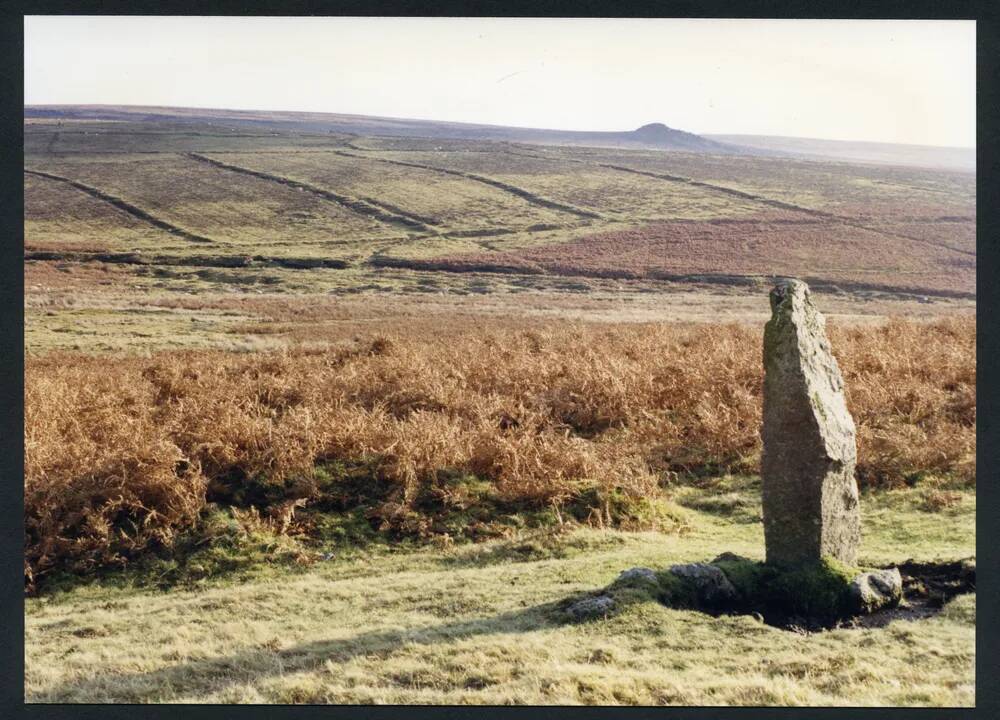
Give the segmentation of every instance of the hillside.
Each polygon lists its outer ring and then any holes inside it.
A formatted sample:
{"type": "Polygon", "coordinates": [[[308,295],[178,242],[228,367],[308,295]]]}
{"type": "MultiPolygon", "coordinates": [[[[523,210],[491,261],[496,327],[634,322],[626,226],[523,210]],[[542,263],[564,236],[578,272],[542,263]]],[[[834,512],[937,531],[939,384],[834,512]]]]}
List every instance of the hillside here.
{"type": "Polygon", "coordinates": [[[231,129],[302,133],[337,133],[459,140],[497,141],[563,145],[583,145],[687,150],[700,152],[733,153],[740,149],[657,123],[650,123],[632,131],[610,132],[594,132],[528,128],[327,113],[279,112],[176,108],[111,106],[25,106],[25,119],[100,120],[142,122],[206,123],[226,126],[231,129]]]}
{"type": "MultiPolygon", "coordinates": [[[[975,175],[963,172],[657,149],[540,145],[512,141],[407,137],[420,123],[382,124],[366,135],[351,117],[152,109],[72,108],[25,120],[25,225],[26,281],[40,293],[103,309],[86,315],[29,298],[29,345],[74,345],[82,339],[61,327],[91,327],[83,341],[104,344],[107,326],[120,316],[109,296],[141,292],[148,302],[164,303],[186,292],[276,296],[303,292],[352,297],[376,293],[386,302],[418,296],[499,312],[552,311],[648,318],[718,312],[721,306],[767,310],[754,285],[776,275],[800,275],[855,313],[882,312],[887,301],[908,313],[967,306],[975,300],[975,175]],[[697,307],[679,300],[684,292],[696,299],[697,307]]],[[[629,134],[645,142],[700,143],[696,137],[655,124],[629,134]]],[[[171,324],[170,338],[188,337],[171,324]]]]}

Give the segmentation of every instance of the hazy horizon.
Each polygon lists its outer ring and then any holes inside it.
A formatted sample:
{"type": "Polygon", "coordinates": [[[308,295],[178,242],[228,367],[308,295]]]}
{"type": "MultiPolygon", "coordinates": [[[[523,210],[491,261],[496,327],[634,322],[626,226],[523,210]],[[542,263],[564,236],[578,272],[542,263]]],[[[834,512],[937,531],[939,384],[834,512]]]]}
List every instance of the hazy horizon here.
{"type": "Polygon", "coordinates": [[[487,18],[335,18],[30,16],[25,18],[25,105],[120,105],[269,112],[313,112],[526,128],[585,131],[628,131],[652,122],[703,135],[753,135],[853,142],[904,144],[966,149],[975,147],[975,21],[679,20],[659,19],[619,20],[487,18]]]}
{"type": "MultiPolygon", "coordinates": [[[[486,127],[511,128],[529,130],[549,130],[565,132],[625,132],[635,130],[640,126],[610,130],[580,130],[564,128],[543,128],[535,126],[515,125],[498,125],[491,123],[476,123],[436,118],[419,118],[413,117],[368,115],[357,113],[341,113],[329,111],[303,110],[275,110],[269,109],[202,106],[134,105],[92,103],[25,103],[24,108],[66,107],[93,107],[149,109],[198,110],[243,113],[311,114],[323,114],[392,120],[471,125],[480,125],[486,127]]],[[[934,145],[863,140],[846,140],[838,138],[824,138],[784,135],[767,135],[752,133],[711,132],[699,133],[681,128],[672,128],[701,135],[705,137],[761,137],[782,138],[837,143],[848,143],[882,145],[907,145],[915,147],[923,147],[962,150],[975,150],[975,146],[945,145],[934,145]]],[[[643,125],[654,123],[660,121],[652,121],[643,125]]]]}

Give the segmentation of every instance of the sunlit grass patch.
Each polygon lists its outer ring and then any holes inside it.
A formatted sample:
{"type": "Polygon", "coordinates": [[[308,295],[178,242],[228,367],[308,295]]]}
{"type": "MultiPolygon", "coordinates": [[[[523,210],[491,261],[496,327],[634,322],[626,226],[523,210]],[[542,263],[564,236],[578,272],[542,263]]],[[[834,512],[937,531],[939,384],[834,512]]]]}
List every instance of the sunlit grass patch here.
{"type": "MultiPolygon", "coordinates": [[[[974,700],[975,595],[958,596],[936,617],[915,622],[897,621],[886,627],[800,635],[763,625],[749,616],[714,617],[650,602],[636,603],[611,619],[569,624],[556,612],[559,600],[609,584],[622,569],[639,565],[660,568],[711,557],[724,549],[759,558],[764,541],[759,526],[734,525],[697,512],[690,535],[669,535],[581,529],[548,537],[552,552],[523,558],[505,539],[443,548],[428,546],[345,553],[301,570],[276,566],[268,574],[164,592],[100,585],[27,601],[26,694],[29,701],[180,702],[627,704],[970,705],[974,700]]],[[[973,548],[974,504],[951,522],[965,529],[957,549],[967,554],[973,548]]],[[[905,527],[919,523],[919,510],[898,510],[891,523],[905,527]]],[[[894,545],[894,559],[921,554],[922,545],[894,545]]],[[[866,512],[865,523],[876,531],[890,520],[866,512]]]]}

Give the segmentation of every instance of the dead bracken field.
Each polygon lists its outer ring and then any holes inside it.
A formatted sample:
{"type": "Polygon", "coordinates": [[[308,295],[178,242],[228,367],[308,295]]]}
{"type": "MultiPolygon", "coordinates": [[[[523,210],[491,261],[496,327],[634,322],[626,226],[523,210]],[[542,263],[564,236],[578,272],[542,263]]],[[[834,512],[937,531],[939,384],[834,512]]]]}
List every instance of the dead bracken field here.
{"type": "MultiPolygon", "coordinates": [[[[283,517],[283,529],[293,529],[296,509],[334,505],[344,511],[361,510],[372,528],[403,535],[463,534],[484,537],[502,534],[501,515],[521,510],[544,511],[592,525],[655,528],[671,484],[719,472],[756,473],[759,449],[761,363],[758,331],[735,325],[608,325],[552,323],[525,330],[479,323],[444,335],[399,329],[372,339],[332,347],[260,353],[180,352],[116,359],[56,353],[29,360],[26,369],[26,492],[28,577],[39,578],[55,567],[83,569],[122,562],[142,550],[163,546],[196,527],[209,501],[283,517]]],[[[971,319],[948,319],[931,323],[897,320],[881,325],[834,328],[831,339],[845,371],[851,409],[859,427],[859,478],[864,486],[902,486],[930,473],[975,483],[975,331],[971,319]]]]}

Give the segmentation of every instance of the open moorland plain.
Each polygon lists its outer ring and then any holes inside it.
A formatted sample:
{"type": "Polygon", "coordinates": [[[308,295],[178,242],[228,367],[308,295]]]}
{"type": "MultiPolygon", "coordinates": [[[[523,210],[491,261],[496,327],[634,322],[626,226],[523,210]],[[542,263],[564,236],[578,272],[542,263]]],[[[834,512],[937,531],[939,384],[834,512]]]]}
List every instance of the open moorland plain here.
{"type": "MultiPolygon", "coordinates": [[[[796,705],[974,705],[975,593],[953,593],[925,578],[924,599],[877,621],[810,630],[737,614],[717,617],[648,600],[591,622],[568,619],[565,604],[613,581],[625,568],[705,560],[725,551],[763,560],[760,485],[761,337],[772,279],[792,275],[808,282],[828,324],[858,430],[858,472],[863,522],[861,568],[967,560],[975,555],[975,174],[955,167],[848,162],[736,145],[652,125],[624,133],[563,133],[308,114],[85,107],[38,107],[25,110],[25,699],[30,702],[183,702],[796,705]]],[[[919,597],[915,570],[906,598],[919,597]]]]}

